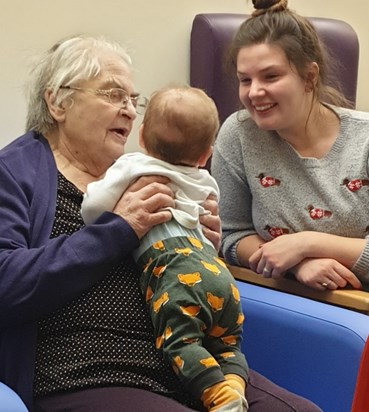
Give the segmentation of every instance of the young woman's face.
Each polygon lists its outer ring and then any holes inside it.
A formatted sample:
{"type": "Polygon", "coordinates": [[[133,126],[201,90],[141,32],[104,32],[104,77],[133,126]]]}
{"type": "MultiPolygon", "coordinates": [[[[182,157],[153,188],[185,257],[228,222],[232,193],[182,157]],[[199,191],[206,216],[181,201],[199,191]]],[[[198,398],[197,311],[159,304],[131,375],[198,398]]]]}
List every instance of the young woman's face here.
{"type": "Polygon", "coordinates": [[[275,130],[281,134],[304,125],[311,108],[312,93],[306,81],[301,78],[295,67],[291,65],[282,49],[278,46],[263,43],[242,48],[237,57],[237,74],[239,81],[239,96],[241,101],[259,127],[265,130],[275,130]]]}

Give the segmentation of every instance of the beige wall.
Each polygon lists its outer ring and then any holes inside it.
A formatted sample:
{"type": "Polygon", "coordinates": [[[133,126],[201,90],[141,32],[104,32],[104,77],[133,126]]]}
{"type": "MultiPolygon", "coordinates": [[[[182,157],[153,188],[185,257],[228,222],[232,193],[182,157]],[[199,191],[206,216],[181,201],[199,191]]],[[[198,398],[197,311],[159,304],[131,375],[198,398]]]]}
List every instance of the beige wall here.
{"type": "MultiPolygon", "coordinates": [[[[189,42],[192,19],[197,13],[210,12],[230,12],[237,13],[250,12],[252,3],[245,0],[108,0],[65,0],[61,1],[47,0],[0,0],[0,111],[1,115],[0,138],[0,148],[23,132],[26,109],[23,90],[28,65],[33,55],[43,50],[64,36],[84,32],[104,35],[129,45],[136,70],[135,78],[138,90],[147,95],[157,88],[171,81],[189,82],[189,42]]],[[[364,7],[365,1],[353,0],[290,0],[290,7],[298,12],[307,16],[333,17],[344,20],[351,24],[358,33],[361,46],[358,101],[357,105],[359,109],[369,111],[368,81],[366,75],[369,71],[369,25],[364,7]]],[[[128,151],[137,150],[136,133],[137,126],[127,146],[128,151]]]]}

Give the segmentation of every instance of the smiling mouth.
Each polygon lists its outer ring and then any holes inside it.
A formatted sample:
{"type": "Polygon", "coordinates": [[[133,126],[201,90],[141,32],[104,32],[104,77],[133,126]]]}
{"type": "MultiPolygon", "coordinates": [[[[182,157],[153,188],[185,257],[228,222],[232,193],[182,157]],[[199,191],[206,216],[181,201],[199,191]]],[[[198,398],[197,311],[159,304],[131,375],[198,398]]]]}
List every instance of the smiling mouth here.
{"type": "Polygon", "coordinates": [[[258,106],[254,105],[254,108],[256,112],[261,113],[265,112],[269,110],[277,105],[276,103],[273,103],[271,104],[262,105],[258,106]]]}

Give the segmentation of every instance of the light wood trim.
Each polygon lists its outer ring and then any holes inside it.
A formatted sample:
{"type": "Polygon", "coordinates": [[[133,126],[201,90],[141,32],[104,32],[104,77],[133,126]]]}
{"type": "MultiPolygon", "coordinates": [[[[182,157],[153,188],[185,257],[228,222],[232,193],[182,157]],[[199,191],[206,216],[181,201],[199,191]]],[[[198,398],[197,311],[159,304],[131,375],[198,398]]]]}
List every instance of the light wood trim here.
{"type": "Polygon", "coordinates": [[[227,265],[229,269],[235,278],[246,282],[293,294],[312,299],[340,306],[359,311],[364,313],[369,314],[369,292],[349,289],[342,289],[331,291],[318,291],[310,288],[292,279],[284,279],[276,280],[269,278],[265,278],[249,269],[231,265],[227,265]]]}

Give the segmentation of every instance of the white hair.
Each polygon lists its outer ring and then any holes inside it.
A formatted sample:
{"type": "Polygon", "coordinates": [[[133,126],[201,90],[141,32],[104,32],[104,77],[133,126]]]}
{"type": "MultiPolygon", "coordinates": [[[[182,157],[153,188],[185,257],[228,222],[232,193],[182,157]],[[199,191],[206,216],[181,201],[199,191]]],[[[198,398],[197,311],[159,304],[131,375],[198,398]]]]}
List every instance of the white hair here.
{"type": "Polygon", "coordinates": [[[44,53],[34,66],[31,72],[31,80],[28,86],[28,108],[26,126],[26,131],[33,130],[41,133],[45,133],[55,127],[56,123],[49,111],[44,98],[45,89],[50,89],[55,98],[54,104],[58,106],[74,92],[67,89],[60,89],[61,86],[66,86],[89,80],[98,76],[102,69],[101,52],[111,52],[115,54],[120,58],[129,66],[131,66],[131,59],[126,50],[117,42],[110,41],[103,37],[81,36],[75,36],[60,41],[44,53]]]}

